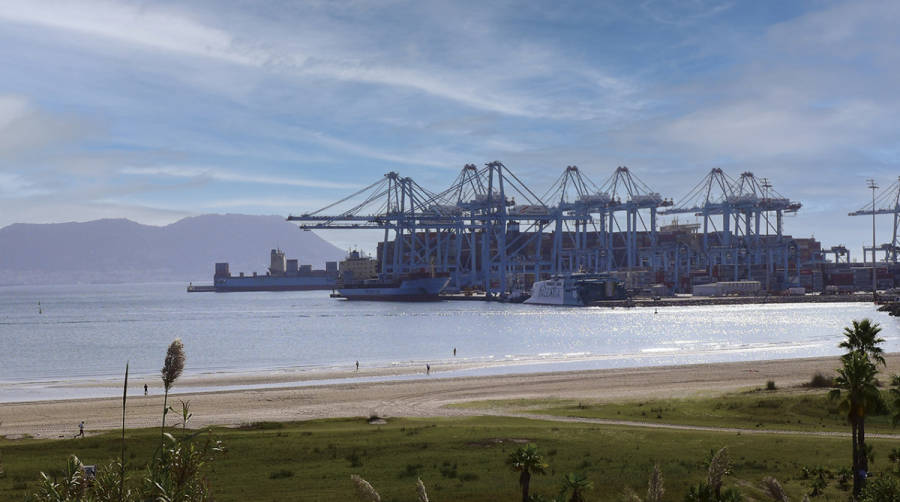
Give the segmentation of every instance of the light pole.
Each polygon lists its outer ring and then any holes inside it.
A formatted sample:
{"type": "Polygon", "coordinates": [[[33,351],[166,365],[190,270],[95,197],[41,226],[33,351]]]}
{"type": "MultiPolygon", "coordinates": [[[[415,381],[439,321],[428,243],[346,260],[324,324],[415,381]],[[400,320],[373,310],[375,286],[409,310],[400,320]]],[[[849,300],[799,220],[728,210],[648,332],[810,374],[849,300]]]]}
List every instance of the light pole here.
{"type": "Polygon", "coordinates": [[[867,179],[868,186],[872,191],[872,259],[873,257],[872,266],[872,283],[873,301],[875,301],[877,292],[876,275],[876,249],[875,226],[875,216],[876,212],[875,203],[875,193],[878,187],[874,179],[867,179]]]}

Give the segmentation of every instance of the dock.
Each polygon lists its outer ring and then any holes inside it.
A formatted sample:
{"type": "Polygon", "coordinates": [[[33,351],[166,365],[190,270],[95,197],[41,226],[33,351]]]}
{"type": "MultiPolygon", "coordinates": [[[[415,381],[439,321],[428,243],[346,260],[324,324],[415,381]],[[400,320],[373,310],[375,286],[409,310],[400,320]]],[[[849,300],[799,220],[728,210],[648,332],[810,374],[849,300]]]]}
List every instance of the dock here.
{"type": "Polygon", "coordinates": [[[215,285],[197,285],[189,284],[186,289],[188,293],[201,292],[215,292],[216,290],[215,285]]]}

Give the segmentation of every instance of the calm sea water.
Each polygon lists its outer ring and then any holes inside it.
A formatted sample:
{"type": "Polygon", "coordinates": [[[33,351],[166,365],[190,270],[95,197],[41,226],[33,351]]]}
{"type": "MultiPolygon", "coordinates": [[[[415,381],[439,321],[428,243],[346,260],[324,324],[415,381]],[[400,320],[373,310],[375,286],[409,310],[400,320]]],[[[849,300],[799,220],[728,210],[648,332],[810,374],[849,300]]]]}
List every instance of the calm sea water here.
{"type": "Polygon", "coordinates": [[[328,292],[186,293],[184,284],[144,284],[136,285],[91,285],[0,288],[0,384],[0,394],[26,382],[119,377],[127,360],[134,375],[158,373],[167,345],[178,336],[185,342],[188,373],[263,371],[287,368],[347,368],[357,360],[367,366],[438,364],[450,360],[453,347],[458,348],[457,360],[493,362],[480,372],[511,372],[837,355],[842,328],[854,319],[869,317],[882,324],[886,351],[900,351],[900,321],[876,311],[870,303],[682,307],[651,309],[562,308],[477,302],[450,302],[418,304],[340,301],[328,298],[328,292]]]}

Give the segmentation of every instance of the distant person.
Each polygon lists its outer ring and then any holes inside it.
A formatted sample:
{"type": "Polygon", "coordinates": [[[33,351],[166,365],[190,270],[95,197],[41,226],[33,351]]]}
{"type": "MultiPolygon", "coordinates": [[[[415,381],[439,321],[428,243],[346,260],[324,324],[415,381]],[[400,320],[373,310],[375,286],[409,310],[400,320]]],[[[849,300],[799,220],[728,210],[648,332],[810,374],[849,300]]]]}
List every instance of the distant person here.
{"type": "Polygon", "coordinates": [[[148,385],[146,384],[144,384],[144,395],[147,396],[148,394],[148,385]]]}
{"type": "Polygon", "coordinates": [[[359,370],[359,364],[358,359],[355,364],[356,366],[356,372],[360,371],[359,370]]]}
{"type": "Polygon", "coordinates": [[[453,356],[455,357],[457,353],[457,350],[454,346],[453,351],[453,356]]]}
{"type": "Polygon", "coordinates": [[[79,424],[79,433],[73,437],[77,438],[80,437],[84,438],[84,428],[85,422],[83,421],[82,420],[79,424]]]}
{"type": "Polygon", "coordinates": [[[426,374],[429,375],[430,375],[430,364],[426,364],[426,374]]]}

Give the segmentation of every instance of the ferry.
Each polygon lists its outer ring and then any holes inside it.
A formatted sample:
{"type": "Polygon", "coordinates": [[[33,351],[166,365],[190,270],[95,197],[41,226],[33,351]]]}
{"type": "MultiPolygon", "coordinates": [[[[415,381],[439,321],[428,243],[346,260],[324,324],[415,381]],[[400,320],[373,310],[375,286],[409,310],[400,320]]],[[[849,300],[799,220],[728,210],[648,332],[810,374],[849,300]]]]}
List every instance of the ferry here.
{"type": "Polygon", "coordinates": [[[622,282],[611,276],[598,274],[577,273],[565,276],[555,276],[543,281],[538,281],[533,284],[531,295],[524,303],[528,304],[573,306],[587,306],[599,301],[627,299],[628,295],[622,282]]]}

